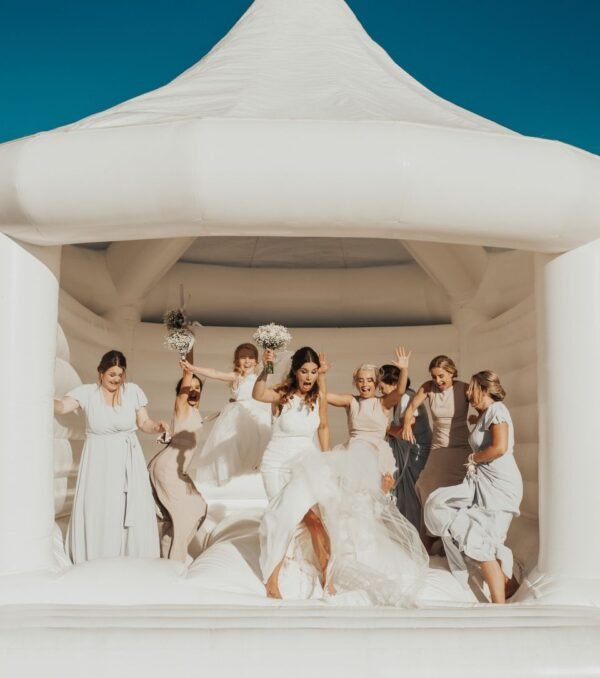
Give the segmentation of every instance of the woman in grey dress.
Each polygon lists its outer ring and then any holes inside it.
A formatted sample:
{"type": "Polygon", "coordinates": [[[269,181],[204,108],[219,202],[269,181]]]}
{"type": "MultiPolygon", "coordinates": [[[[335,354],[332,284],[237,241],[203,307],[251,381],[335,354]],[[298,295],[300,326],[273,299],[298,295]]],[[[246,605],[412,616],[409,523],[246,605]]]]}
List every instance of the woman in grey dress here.
{"type": "Polygon", "coordinates": [[[513,517],[518,515],[523,492],[522,479],[513,455],[514,437],[513,426],[509,411],[502,401],[506,395],[497,375],[490,371],[483,371],[472,376],[468,391],[469,400],[479,415],[469,439],[473,452],[469,455],[466,477],[460,485],[441,488],[431,494],[425,506],[425,522],[431,532],[442,537],[448,562],[453,573],[466,586],[468,578],[466,558],[478,563],[489,589],[492,602],[503,603],[514,590],[516,583],[513,577],[513,554],[504,544],[508,528],[513,517]]]}
{"type": "Polygon", "coordinates": [[[83,410],[86,418],[86,438],[79,470],[72,513],[67,536],[68,547],[72,560],[76,563],[97,558],[127,556],[154,558],[159,556],[159,542],[154,503],[142,449],[135,433],[138,428],[147,433],[159,433],[168,431],[168,425],[164,421],[155,422],[149,418],[146,408],[148,402],[141,388],[134,383],[125,383],[126,359],[120,351],[111,350],[103,356],[97,369],[99,380],[97,384],[83,384],[70,391],[64,398],[54,401],[55,415],[63,415],[78,409],[83,410]]]}
{"type": "MultiPolygon", "coordinates": [[[[415,393],[410,387],[410,380],[407,381],[407,389],[394,409],[392,422],[388,429],[387,439],[393,451],[397,467],[397,478],[394,492],[398,509],[416,528],[420,528],[422,511],[415,487],[420,474],[424,467],[430,452],[432,435],[428,416],[424,406],[420,406],[414,411],[412,429],[415,439],[415,443],[411,443],[402,439],[403,416],[406,409],[415,393]]],[[[379,373],[381,392],[386,395],[395,389],[400,378],[400,370],[393,364],[381,366],[379,373]]]]}

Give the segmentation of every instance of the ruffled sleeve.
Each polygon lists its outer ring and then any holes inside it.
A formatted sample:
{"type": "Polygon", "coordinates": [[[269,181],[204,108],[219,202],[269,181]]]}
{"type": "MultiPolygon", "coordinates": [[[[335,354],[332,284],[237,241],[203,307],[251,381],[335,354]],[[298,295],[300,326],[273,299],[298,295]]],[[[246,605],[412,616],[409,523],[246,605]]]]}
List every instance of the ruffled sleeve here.
{"type": "Polygon", "coordinates": [[[129,383],[125,385],[125,390],[127,393],[128,398],[133,405],[136,411],[148,405],[148,400],[144,392],[137,384],[133,383],[129,383]]]}
{"type": "Polygon", "coordinates": [[[89,397],[92,389],[97,387],[95,385],[89,384],[82,384],[69,391],[65,396],[72,398],[78,402],[81,409],[85,411],[89,408],[89,397]]]}
{"type": "Polygon", "coordinates": [[[483,430],[489,430],[490,426],[495,424],[506,423],[511,424],[511,419],[510,414],[505,405],[501,402],[495,402],[486,410],[482,426],[483,430]]]}

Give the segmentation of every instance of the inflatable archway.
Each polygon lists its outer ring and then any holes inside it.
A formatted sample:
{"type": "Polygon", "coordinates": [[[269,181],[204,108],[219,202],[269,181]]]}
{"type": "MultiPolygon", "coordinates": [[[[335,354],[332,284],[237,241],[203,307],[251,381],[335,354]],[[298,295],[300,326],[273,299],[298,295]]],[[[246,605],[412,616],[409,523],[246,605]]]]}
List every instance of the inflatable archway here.
{"type": "Polygon", "coordinates": [[[202,666],[218,677],[255,665],[262,675],[323,669],[352,675],[406,665],[414,676],[457,667],[463,675],[479,675],[492,665],[498,675],[551,668],[559,675],[594,675],[600,663],[597,651],[600,593],[595,517],[600,514],[594,420],[600,405],[596,348],[600,343],[600,199],[593,189],[600,176],[599,158],[562,144],[522,137],[443,101],[414,81],[369,39],[342,0],[257,0],[236,26],[205,58],[169,85],[70,126],[0,146],[0,363],[8,394],[0,411],[0,593],[7,670],[26,670],[107,675],[107,660],[149,676],[164,672],[175,655],[182,671],[202,666]],[[214,326],[202,331],[202,349],[211,360],[228,361],[224,348],[246,338],[282,276],[291,284],[285,300],[274,299],[272,311],[295,328],[292,333],[339,355],[340,381],[367,342],[372,360],[384,360],[398,335],[415,349],[414,375],[424,374],[427,358],[441,350],[457,356],[463,374],[492,365],[508,385],[518,436],[518,460],[527,484],[524,511],[510,538],[530,566],[517,603],[501,610],[454,598],[443,581],[415,611],[282,604],[276,608],[246,585],[248,564],[235,559],[228,533],[247,538],[231,507],[260,505],[255,488],[243,485],[216,499],[232,514],[215,526],[213,563],[200,560],[194,575],[183,580],[173,563],[99,562],[64,569],[54,560],[55,516],[66,508],[76,432],[51,420],[51,396],[80,379],[89,380],[100,350],[117,342],[133,359],[132,371],[161,409],[168,411],[173,358],[161,351],[162,329],[154,322],[180,280],[214,326]],[[308,270],[285,259],[279,265],[240,270],[237,258],[214,269],[214,259],[189,261],[190,248],[224,238],[289,239],[290,249],[304,247],[297,238],[401,240],[408,255],[401,266],[365,260],[354,270],[333,261],[308,270]],[[243,284],[254,301],[240,305],[236,293],[243,284]],[[224,563],[229,569],[227,582],[210,579],[224,563]],[[107,249],[82,249],[75,244],[110,242],[107,249]],[[220,296],[205,293],[210,280],[220,296]],[[75,627],[81,643],[67,635],[75,627]]]}

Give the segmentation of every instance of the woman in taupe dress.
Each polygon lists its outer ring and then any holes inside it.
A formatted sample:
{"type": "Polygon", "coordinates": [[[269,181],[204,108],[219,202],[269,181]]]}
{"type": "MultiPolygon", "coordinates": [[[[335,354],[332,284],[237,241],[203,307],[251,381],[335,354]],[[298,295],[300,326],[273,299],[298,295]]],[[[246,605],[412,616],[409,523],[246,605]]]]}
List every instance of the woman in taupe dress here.
{"type": "MultiPolygon", "coordinates": [[[[416,490],[422,507],[424,506],[430,494],[439,488],[460,484],[465,476],[465,467],[470,450],[468,440],[470,431],[467,426],[467,418],[469,407],[467,396],[468,384],[457,379],[458,371],[453,361],[447,356],[441,355],[436,357],[430,362],[429,369],[432,378],[421,386],[405,411],[402,436],[404,440],[415,443],[412,427],[413,416],[419,406],[428,400],[432,418],[432,442],[431,449],[427,462],[416,483],[416,490]]],[[[429,547],[426,536],[423,531],[424,540],[429,547]]]]}
{"type": "Polygon", "coordinates": [[[156,455],[150,462],[148,468],[156,502],[160,511],[159,524],[162,557],[185,562],[188,555],[188,547],[207,514],[207,504],[188,475],[187,470],[195,452],[203,422],[199,410],[202,381],[189,370],[184,368],[183,378],[177,383],[173,435],[166,448],[156,455]]]}

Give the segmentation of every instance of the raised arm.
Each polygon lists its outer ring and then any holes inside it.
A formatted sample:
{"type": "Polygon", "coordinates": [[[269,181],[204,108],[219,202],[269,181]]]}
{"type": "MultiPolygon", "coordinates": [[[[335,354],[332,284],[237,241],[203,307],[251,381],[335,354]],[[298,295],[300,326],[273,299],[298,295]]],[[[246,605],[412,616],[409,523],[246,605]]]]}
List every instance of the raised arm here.
{"type": "Polygon", "coordinates": [[[80,407],[79,403],[76,399],[69,396],[67,396],[61,399],[54,399],[53,403],[54,413],[55,416],[64,415],[68,414],[76,410],[80,407]]]}
{"type": "Polygon", "coordinates": [[[179,364],[184,370],[188,370],[192,373],[207,378],[233,383],[236,380],[237,376],[235,372],[223,372],[210,368],[192,365],[186,360],[181,360],[179,364]]]}
{"type": "Polygon", "coordinates": [[[387,410],[393,409],[399,402],[402,396],[406,391],[408,380],[408,369],[411,352],[407,352],[403,346],[397,346],[395,353],[395,359],[390,362],[400,369],[400,377],[395,390],[381,398],[381,405],[387,410]]]}
{"type": "Polygon", "coordinates": [[[270,349],[265,349],[263,356],[263,369],[257,379],[253,388],[252,397],[258,401],[268,403],[278,403],[280,399],[280,395],[274,389],[267,387],[267,374],[266,369],[267,363],[274,361],[275,357],[274,351],[270,349]]]}
{"type": "MultiPolygon", "coordinates": [[[[175,417],[178,419],[187,414],[189,405],[188,402],[188,397],[193,380],[194,374],[188,366],[189,364],[186,360],[186,365],[182,367],[183,374],[182,377],[182,383],[178,394],[175,401],[175,417]]],[[[179,361],[182,363],[185,361],[179,361]]]]}
{"type": "Polygon", "coordinates": [[[349,407],[353,398],[352,394],[341,394],[327,393],[327,403],[333,406],[338,407],[349,407]]]}
{"type": "Polygon", "coordinates": [[[326,374],[330,367],[328,362],[324,353],[319,353],[320,366],[318,375],[319,393],[319,410],[320,422],[317,433],[322,452],[330,450],[330,432],[328,414],[328,398],[326,374]]]}
{"type": "Polygon", "coordinates": [[[402,439],[406,440],[414,444],[416,441],[412,431],[412,427],[414,420],[414,414],[420,405],[422,405],[426,399],[430,388],[430,382],[425,382],[419,389],[408,405],[403,415],[402,432],[402,439]]]}

